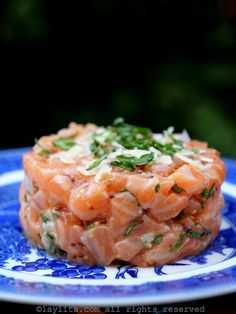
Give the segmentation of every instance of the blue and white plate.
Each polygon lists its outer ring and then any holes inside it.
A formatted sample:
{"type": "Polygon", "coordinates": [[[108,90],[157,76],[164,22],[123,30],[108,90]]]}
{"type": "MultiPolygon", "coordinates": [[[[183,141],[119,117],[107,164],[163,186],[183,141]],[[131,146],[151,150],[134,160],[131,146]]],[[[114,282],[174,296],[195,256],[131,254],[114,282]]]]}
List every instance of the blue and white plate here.
{"type": "Polygon", "coordinates": [[[225,159],[227,170],[227,178],[222,188],[225,198],[225,206],[223,210],[223,220],[220,233],[214,243],[202,253],[196,256],[184,259],[175,263],[160,267],[140,268],[135,266],[119,265],[111,267],[98,266],[94,267],[74,264],[48,256],[43,250],[33,248],[24,236],[18,220],[18,211],[19,207],[18,196],[19,185],[24,175],[21,162],[22,155],[27,149],[0,151],[0,299],[18,302],[61,305],[75,305],[79,306],[92,305],[102,306],[109,305],[124,305],[155,304],[177,302],[197,299],[220,295],[236,291],[236,161],[225,159]]]}

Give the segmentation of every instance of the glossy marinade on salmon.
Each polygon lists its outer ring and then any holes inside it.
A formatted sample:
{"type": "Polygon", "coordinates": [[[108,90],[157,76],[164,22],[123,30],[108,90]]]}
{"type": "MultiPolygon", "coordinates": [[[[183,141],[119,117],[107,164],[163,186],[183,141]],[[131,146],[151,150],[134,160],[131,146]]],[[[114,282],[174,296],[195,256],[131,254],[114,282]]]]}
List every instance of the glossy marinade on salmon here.
{"type": "Polygon", "coordinates": [[[20,221],[26,235],[34,245],[45,249],[49,254],[64,258],[77,263],[89,265],[109,265],[114,262],[123,261],[140,266],[162,265],[189,256],[197,254],[208,246],[218,234],[221,222],[221,209],[224,203],[220,189],[225,176],[225,167],[218,151],[208,148],[207,143],[190,139],[186,131],[176,134],[172,126],[162,133],[154,133],[148,128],[135,126],[127,123],[121,118],[117,118],[110,127],[99,127],[93,124],[80,125],[72,122],[68,128],[60,130],[57,134],[41,137],[35,144],[31,151],[23,156],[25,178],[20,189],[20,221]]]}

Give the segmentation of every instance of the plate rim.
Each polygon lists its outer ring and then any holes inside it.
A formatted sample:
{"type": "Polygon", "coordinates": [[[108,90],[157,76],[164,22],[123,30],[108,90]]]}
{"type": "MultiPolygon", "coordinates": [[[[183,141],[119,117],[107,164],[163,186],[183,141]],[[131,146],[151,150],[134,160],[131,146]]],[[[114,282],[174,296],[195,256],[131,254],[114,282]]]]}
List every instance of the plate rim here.
{"type": "MultiPolygon", "coordinates": [[[[75,306],[88,306],[86,305],[99,306],[130,305],[164,304],[175,303],[185,301],[190,301],[214,297],[231,293],[236,292],[236,278],[232,281],[217,285],[217,287],[209,285],[205,287],[199,287],[193,291],[189,291],[186,287],[178,293],[171,291],[167,299],[164,297],[168,294],[168,290],[165,294],[146,296],[148,295],[144,295],[121,297],[114,297],[110,296],[107,298],[100,297],[96,298],[96,297],[87,299],[76,296],[71,296],[61,297],[59,302],[55,295],[51,296],[46,296],[46,294],[39,294],[38,296],[20,292],[14,293],[14,291],[8,292],[1,291],[2,286],[0,281],[0,300],[6,301],[29,304],[51,305],[64,306],[62,305],[75,306]]],[[[9,155],[13,155],[17,156],[26,152],[31,148],[29,147],[24,147],[20,148],[13,148],[0,150],[0,158],[9,155]]],[[[189,281],[193,277],[186,277],[188,278],[171,280],[166,282],[189,281]]],[[[146,280],[148,282],[139,284],[136,286],[151,284],[158,284],[158,281],[146,280]]],[[[236,164],[235,160],[227,157],[222,158],[227,162],[236,164]]],[[[236,264],[222,270],[225,271],[235,268],[235,278],[236,276],[236,264]]],[[[20,279],[14,279],[14,282],[19,281],[24,281],[20,279]]],[[[9,279],[9,277],[0,274],[0,277],[5,277],[9,279]]],[[[110,285],[105,283],[101,286],[108,286],[110,285]]],[[[117,285],[117,287],[124,286],[125,284],[117,285]]],[[[210,271],[207,274],[215,273],[210,271]]],[[[75,285],[79,287],[80,285],[75,285]]],[[[87,285],[82,285],[84,287],[87,285]]],[[[218,272],[221,270],[215,271],[218,272]]]]}

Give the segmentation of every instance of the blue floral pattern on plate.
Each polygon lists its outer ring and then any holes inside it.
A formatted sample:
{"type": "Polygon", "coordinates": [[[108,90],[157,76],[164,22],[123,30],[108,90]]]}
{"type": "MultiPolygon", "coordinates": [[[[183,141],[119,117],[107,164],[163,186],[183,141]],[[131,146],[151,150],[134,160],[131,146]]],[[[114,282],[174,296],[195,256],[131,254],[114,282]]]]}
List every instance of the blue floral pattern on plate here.
{"type": "Polygon", "coordinates": [[[115,265],[110,267],[77,265],[62,259],[58,259],[47,255],[44,250],[32,247],[23,234],[18,219],[18,191],[20,182],[23,177],[21,166],[22,155],[27,149],[0,151],[0,225],[1,229],[0,238],[0,295],[1,299],[24,300],[26,303],[30,295],[31,302],[46,303],[79,305],[94,304],[100,305],[111,304],[130,304],[161,303],[191,299],[213,295],[224,293],[231,291],[236,291],[236,200],[232,193],[232,189],[236,191],[236,164],[233,160],[225,159],[227,170],[227,184],[230,185],[231,192],[227,194],[227,186],[223,189],[225,193],[225,206],[223,210],[224,217],[222,227],[219,235],[212,245],[199,255],[187,258],[172,264],[159,267],[141,268],[131,265],[115,265]]]}

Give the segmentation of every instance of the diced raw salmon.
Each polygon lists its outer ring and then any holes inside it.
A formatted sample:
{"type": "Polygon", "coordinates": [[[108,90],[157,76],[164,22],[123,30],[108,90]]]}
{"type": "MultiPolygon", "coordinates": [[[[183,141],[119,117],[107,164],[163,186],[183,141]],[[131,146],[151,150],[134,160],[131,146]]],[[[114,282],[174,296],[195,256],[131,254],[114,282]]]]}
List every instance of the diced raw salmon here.
{"type": "Polygon", "coordinates": [[[109,230],[106,226],[99,226],[90,230],[84,231],[84,232],[81,236],[81,241],[88,249],[93,256],[97,263],[101,265],[108,265],[115,259],[116,255],[115,245],[112,235],[109,230]]]}
{"type": "Polygon", "coordinates": [[[197,254],[208,246],[218,234],[221,221],[221,209],[224,204],[220,189],[225,177],[225,167],[218,151],[209,148],[205,142],[186,140],[179,144],[180,137],[170,145],[173,135],[162,136],[162,142],[146,149],[145,145],[153,140],[147,130],[142,129],[135,140],[139,143],[139,147],[131,148],[134,135],[139,128],[123,125],[124,135],[119,135],[114,145],[115,124],[112,128],[100,128],[93,124],[81,125],[72,122],[68,128],[62,129],[56,134],[42,137],[29,153],[24,155],[23,162],[26,176],[19,193],[21,208],[19,213],[21,225],[26,235],[36,246],[45,248],[48,252],[77,263],[89,265],[109,265],[117,260],[129,262],[141,266],[163,265],[187,256],[197,254]]]}

